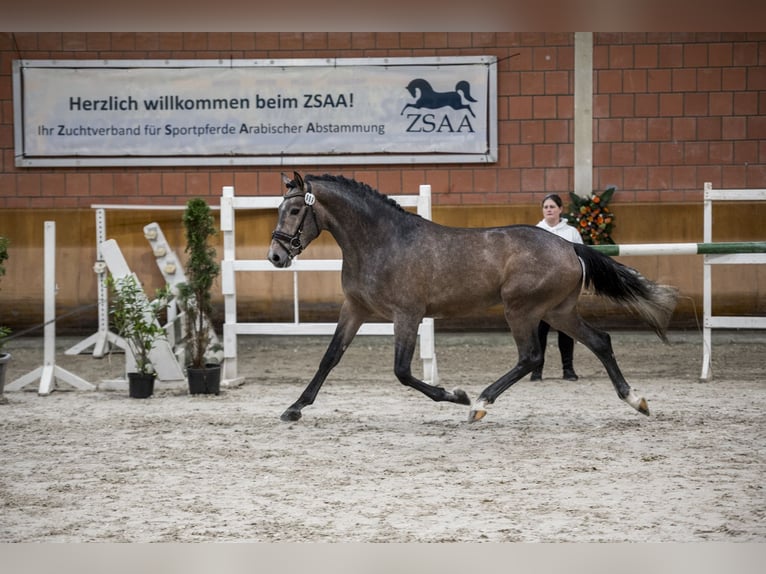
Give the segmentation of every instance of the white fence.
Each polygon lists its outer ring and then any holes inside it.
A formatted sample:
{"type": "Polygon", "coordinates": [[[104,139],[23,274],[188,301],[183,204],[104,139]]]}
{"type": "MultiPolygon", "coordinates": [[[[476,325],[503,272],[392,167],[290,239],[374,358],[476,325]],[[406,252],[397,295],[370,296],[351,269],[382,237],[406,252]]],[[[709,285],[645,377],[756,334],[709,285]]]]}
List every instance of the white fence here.
{"type": "MultiPolygon", "coordinates": [[[[335,331],[336,323],[320,323],[300,322],[298,274],[305,271],[328,271],[339,272],[342,267],[342,259],[301,260],[297,257],[288,269],[275,268],[267,259],[250,260],[236,259],[235,229],[236,212],[243,210],[276,210],[283,200],[282,196],[236,197],[232,186],[224,186],[220,206],[220,226],[223,236],[224,255],[221,265],[221,277],[225,316],[223,328],[223,351],[224,363],[222,377],[224,384],[232,384],[239,378],[237,368],[237,335],[329,335],[335,331]],[[293,273],[293,322],[237,322],[236,272],[254,272],[293,273]]],[[[419,328],[420,357],[423,362],[424,379],[434,384],[438,381],[434,343],[434,323],[432,318],[425,318],[419,328]]],[[[431,220],[431,189],[429,185],[420,185],[419,195],[398,195],[390,197],[404,207],[416,207],[418,215],[431,220]]],[[[365,323],[359,331],[359,335],[393,335],[392,323],[365,323]]]]}
{"type": "MultiPolygon", "coordinates": [[[[766,264],[766,253],[731,253],[704,255],[703,276],[703,360],[701,376],[701,380],[709,380],[711,376],[711,363],[712,343],[711,330],[715,328],[759,329],[766,329],[766,317],[746,316],[712,316],[712,265],[725,264],[766,264]]],[[[707,243],[712,242],[713,230],[713,202],[718,200],[733,201],[766,201],[766,189],[759,189],[741,190],[737,189],[713,190],[711,182],[705,182],[704,187],[704,233],[703,240],[707,243]]]]}

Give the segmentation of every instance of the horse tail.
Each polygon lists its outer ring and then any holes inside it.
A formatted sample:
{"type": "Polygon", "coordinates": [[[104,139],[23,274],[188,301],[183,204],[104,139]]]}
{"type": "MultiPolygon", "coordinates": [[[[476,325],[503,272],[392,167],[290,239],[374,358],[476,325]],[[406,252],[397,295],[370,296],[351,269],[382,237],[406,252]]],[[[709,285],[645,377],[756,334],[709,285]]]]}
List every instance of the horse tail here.
{"type": "Polygon", "coordinates": [[[461,80],[456,84],[455,91],[457,92],[462,91],[464,96],[467,101],[472,102],[477,102],[477,100],[472,97],[470,91],[470,85],[466,80],[461,80]]]}
{"type": "Polygon", "coordinates": [[[585,274],[585,287],[593,286],[596,294],[607,297],[631,310],[644,320],[664,342],[667,342],[666,330],[677,302],[678,290],[671,286],[657,284],[642,276],[637,270],[622,264],[586,245],[574,244],[575,252],[583,262],[585,274]]]}

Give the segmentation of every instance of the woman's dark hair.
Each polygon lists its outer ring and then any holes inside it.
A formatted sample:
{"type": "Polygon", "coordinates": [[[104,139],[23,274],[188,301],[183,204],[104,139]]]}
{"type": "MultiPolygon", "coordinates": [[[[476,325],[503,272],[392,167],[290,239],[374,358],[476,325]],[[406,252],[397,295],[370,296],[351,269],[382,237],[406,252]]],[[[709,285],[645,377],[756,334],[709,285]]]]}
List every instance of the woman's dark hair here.
{"type": "Polygon", "coordinates": [[[545,203],[545,201],[549,200],[549,199],[554,201],[558,207],[562,207],[563,203],[561,198],[558,194],[552,193],[547,195],[542,199],[541,205],[545,203]]]}

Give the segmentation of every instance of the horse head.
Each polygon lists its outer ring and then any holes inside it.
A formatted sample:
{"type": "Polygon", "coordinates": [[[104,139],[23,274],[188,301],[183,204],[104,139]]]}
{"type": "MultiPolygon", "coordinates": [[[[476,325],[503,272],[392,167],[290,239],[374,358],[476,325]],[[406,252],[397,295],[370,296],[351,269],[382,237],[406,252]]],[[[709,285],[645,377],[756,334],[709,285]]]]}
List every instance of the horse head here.
{"type": "Polygon", "coordinates": [[[292,263],[293,258],[300,254],[319,234],[320,230],[313,206],[317,198],[311,192],[311,185],[295,172],[292,180],[283,173],[282,180],[287,189],[282,202],[278,209],[278,221],[273,233],[268,255],[269,261],[276,267],[282,268],[287,267],[292,263]]]}

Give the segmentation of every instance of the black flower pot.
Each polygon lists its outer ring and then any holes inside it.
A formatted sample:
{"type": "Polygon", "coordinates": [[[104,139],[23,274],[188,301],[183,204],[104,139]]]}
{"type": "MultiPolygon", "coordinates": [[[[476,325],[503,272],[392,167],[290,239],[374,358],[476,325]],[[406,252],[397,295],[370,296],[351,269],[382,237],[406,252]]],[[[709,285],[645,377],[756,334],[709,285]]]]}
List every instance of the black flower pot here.
{"type": "Polygon", "coordinates": [[[187,375],[188,379],[189,393],[193,395],[198,394],[213,394],[218,395],[220,392],[221,366],[218,364],[208,364],[203,368],[187,368],[187,375]]]}
{"type": "Polygon", "coordinates": [[[154,372],[150,374],[134,372],[128,372],[129,390],[129,396],[132,398],[147,398],[153,395],[155,376],[154,372]]]}

